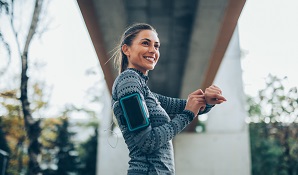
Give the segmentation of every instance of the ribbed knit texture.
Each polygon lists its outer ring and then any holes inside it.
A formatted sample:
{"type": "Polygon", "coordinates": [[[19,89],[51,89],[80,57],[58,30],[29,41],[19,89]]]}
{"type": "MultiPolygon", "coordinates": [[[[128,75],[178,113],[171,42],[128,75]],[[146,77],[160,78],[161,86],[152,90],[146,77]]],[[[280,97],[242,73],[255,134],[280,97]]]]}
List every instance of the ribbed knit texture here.
{"type": "MultiPolygon", "coordinates": [[[[192,121],[195,115],[192,111],[184,110],[187,100],[167,97],[151,92],[147,85],[148,77],[144,75],[139,71],[134,69],[128,69],[121,73],[115,80],[112,91],[112,98],[113,110],[124,138],[129,150],[129,155],[130,159],[129,164],[128,175],[175,175],[172,139],[179,133],[192,121]],[[121,98],[133,93],[139,93],[142,100],[144,100],[149,112],[149,119],[150,123],[149,127],[132,132],[128,130],[119,101],[121,98]],[[175,114],[175,117],[171,120],[168,114],[175,114]]],[[[207,108],[202,113],[208,112],[211,108],[207,108]]]]}

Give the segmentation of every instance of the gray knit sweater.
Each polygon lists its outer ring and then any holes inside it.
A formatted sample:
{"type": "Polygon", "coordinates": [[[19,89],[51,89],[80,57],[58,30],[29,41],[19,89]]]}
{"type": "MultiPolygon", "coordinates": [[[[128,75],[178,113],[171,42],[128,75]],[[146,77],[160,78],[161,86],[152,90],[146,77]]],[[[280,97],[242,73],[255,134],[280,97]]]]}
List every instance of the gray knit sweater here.
{"type": "MultiPolygon", "coordinates": [[[[184,109],[186,104],[186,100],[182,99],[166,97],[155,93],[151,92],[147,85],[148,77],[143,74],[139,71],[134,69],[127,69],[117,77],[114,83],[112,91],[112,98],[113,110],[116,117],[129,151],[129,155],[130,159],[129,164],[128,175],[175,175],[172,140],[174,136],[181,132],[194,118],[194,113],[184,109]],[[119,104],[119,100],[124,97],[133,93],[139,93],[142,100],[144,100],[149,112],[149,118],[150,124],[147,128],[138,130],[133,132],[129,131],[123,115],[123,112],[119,104]],[[169,114],[175,114],[174,118],[170,119],[169,114]]],[[[210,111],[211,106],[207,106],[204,111],[199,114],[210,111]]]]}

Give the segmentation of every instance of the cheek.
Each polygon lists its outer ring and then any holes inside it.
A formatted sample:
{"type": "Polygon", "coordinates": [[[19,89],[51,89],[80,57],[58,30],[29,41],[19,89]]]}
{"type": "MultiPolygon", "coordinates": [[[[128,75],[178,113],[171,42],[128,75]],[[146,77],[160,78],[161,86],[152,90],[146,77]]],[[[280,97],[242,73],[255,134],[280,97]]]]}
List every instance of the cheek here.
{"type": "Polygon", "coordinates": [[[158,55],[157,60],[159,60],[160,56],[160,52],[158,50],[157,57],[158,55]]]}

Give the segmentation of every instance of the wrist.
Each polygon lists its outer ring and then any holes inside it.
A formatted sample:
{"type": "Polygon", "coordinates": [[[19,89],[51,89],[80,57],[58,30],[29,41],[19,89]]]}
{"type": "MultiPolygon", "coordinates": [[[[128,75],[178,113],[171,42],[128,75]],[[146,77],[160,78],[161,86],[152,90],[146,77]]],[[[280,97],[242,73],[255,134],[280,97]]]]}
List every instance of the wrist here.
{"type": "Polygon", "coordinates": [[[215,104],[210,104],[206,103],[206,108],[211,108],[215,106],[215,104]]]}
{"type": "Polygon", "coordinates": [[[194,119],[195,115],[192,111],[185,109],[181,112],[186,115],[187,115],[190,121],[192,121],[194,119]]]}

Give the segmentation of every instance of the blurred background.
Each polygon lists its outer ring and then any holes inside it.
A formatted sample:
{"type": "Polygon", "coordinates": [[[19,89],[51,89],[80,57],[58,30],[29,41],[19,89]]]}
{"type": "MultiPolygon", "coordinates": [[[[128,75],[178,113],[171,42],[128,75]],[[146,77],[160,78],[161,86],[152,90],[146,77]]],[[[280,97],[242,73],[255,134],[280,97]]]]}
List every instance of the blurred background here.
{"type": "Polygon", "coordinates": [[[152,91],[173,97],[186,98],[189,93],[198,88],[205,88],[212,84],[218,85],[223,91],[223,95],[228,99],[227,103],[217,106],[207,115],[199,116],[180,134],[174,140],[176,175],[211,174],[293,175],[298,174],[298,146],[297,133],[298,99],[296,69],[297,65],[298,17],[298,0],[190,0],[186,1],[178,0],[61,0],[0,0],[0,175],[38,174],[61,175],[67,174],[114,175],[125,174],[128,166],[128,152],[121,134],[113,120],[110,108],[110,88],[117,73],[110,58],[124,29],[135,22],[145,22],[155,26],[161,42],[161,57],[154,71],[149,72],[149,86],[152,91]]]}

